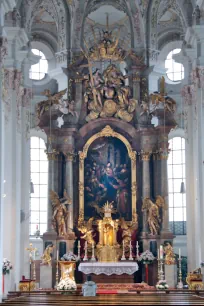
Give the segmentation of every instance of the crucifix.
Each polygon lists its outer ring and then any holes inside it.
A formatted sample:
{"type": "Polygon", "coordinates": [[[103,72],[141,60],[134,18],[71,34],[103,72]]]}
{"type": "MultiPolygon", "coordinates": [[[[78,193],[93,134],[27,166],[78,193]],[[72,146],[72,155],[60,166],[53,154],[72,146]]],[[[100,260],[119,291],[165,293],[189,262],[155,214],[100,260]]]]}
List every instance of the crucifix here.
{"type": "Polygon", "coordinates": [[[25,248],[26,251],[29,251],[29,255],[30,271],[30,282],[31,280],[31,267],[33,261],[33,280],[36,280],[35,262],[35,254],[37,250],[37,248],[33,247],[33,245],[34,244],[30,243],[28,248],[25,248]]]}

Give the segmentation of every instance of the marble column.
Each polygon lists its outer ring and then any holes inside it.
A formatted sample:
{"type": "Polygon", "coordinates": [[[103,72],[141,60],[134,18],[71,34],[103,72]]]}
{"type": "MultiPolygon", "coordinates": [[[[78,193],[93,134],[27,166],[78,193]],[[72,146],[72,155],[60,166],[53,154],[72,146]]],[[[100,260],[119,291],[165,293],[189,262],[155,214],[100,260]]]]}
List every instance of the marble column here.
{"type": "Polygon", "coordinates": [[[58,170],[57,172],[58,160],[59,152],[55,152],[51,153],[47,153],[48,161],[48,203],[47,228],[47,232],[54,232],[54,230],[52,227],[52,207],[50,197],[50,191],[52,190],[58,193],[58,170]]]}
{"type": "Polygon", "coordinates": [[[73,198],[74,200],[73,191],[73,163],[75,156],[74,152],[68,152],[64,153],[66,161],[65,181],[65,186],[64,186],[72,202],[70,206],[69,204],[69,230],[72,231],[73,231],[73,198]]]}
{"type": "MultiPolygon", "coordinates": [[[[150,158],[151,152],[149,152],[141,151],[141,154],[140,154],[142,162],[142,198],[145,199],[146,197],[150,197],[150,158]]],[[[145,235],[147,232],[148,234],[147,218],[147,214],[146,209],[143,213],[143,226],[142,235],[145,235]]]]}
{"type": "Polygon", "coordinates": [[[160,172],[159,170],[160,175],[158,179],[159,179],[159,183],[160,187],[159,188],[160,194],[165,200],[165,205],[167,209],[164,208],[162,211],[163,215],[162,216],[162,224],[161,233],[169,233],[169,219],[168,200],[168,175],[167,168],[168,152],[164,150],[164,151],[159,153],[158,156],[159,164],[160,172]]]}

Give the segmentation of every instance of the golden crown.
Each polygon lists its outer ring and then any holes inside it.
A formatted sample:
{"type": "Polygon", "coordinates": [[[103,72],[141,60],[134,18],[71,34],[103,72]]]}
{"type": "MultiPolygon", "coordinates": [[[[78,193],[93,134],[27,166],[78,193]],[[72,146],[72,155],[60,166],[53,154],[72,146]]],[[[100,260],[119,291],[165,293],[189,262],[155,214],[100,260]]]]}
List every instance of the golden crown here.
{"type": "Polygon", "coordinates": [[[112,204],[113,202],[110,203],[107,201],[102,208],[102,211],[105,213],[113,213],[115,210],[112,204]]]}

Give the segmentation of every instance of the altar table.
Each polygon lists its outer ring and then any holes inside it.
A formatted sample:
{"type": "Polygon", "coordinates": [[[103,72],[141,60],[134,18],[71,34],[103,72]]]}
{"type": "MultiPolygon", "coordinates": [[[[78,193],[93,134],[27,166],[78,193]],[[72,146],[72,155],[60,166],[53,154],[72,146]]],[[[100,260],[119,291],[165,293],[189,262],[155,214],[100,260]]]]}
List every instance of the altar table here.
{"type": "MultiPolygon", "coordinates": [[[[83,262],[79,264],[78,270],[84,273],[85,275],[90,274],[92,275],[92,280],[97,282],[98,283],[119,283],[117,282],[126,283],[133,283],[134,281],[134,273],[139,270],[138,269],[138,264],[135,262],[93,262],[89,261],[91,262],[83,262]]],[[[85,278],[84,276],[84,280],[85,282],[85,278]]]]}

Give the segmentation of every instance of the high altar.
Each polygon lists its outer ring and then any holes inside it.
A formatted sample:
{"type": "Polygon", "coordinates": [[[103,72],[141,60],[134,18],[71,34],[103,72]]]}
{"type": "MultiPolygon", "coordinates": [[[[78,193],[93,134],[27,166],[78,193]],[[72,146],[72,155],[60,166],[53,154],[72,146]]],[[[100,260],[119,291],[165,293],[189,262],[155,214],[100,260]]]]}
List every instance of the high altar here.
{"type": "Polygon", "coordinates": [[[81,256],[84,257],[84,246],[86,242],[90,250],[94,246],[97,259],[102,262],[118,261],[122,255],[122,245],[124,240],[125,250],[128,254],[128,246],[131,241],[133,256],[136,252],[135,246],[138,239],[141,252],[149,248],[156,257],[158,247],[166,241],[172,242],[173,236],[168,227],[168,187],[167,178],[168,134],[176,124],[174,119],[175,103],[165,92],[164,79],[160,81],[160,91],[148,95],[148,81],[145,75],[146,68],[143,57],[138,55],[132,50],[122,50],[118,38],[107,29],[96,43],[90,46],[86,44],[82,51],[71,56],[66,72],[69,80],[68,88],[52,96],[48,94],[46,100],[39,103],[37,107],[37,113],[39,125],[48,135],[47,152],[49,163],[49,190],[48,229],[43,238],[45,246],[51,242],[56,245],[60,253],[60,257],[69,250],[76,250],[78,240],[81,246],[81,256]],[[111,202],[111,212],[103,205],[111,202]],[[156,126],[151,123],[154,116],[158,122],[156,126]]]}

